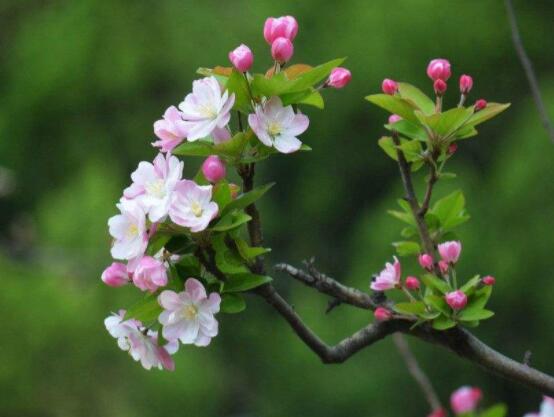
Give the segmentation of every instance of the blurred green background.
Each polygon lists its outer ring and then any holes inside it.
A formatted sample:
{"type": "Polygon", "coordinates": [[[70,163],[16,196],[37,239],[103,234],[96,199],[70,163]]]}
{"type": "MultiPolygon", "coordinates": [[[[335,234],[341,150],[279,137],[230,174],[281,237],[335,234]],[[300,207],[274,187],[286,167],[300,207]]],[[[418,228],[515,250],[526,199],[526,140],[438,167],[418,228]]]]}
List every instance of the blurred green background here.
{"type": "MultiPolygon", "coordinates": [[[[460,267],[463,274],[493,274],[498,278],[491,306],[498,314],[475,331],[487,342],[518,360],[531,349],[533,365],[553,374],[554,314],[552,273],[554,237],[554,149],[541,126],[524,75],[512,47],[505,11],[501,0],[388,0],[327,2],[280,0],[237,1],[1,0],[0,9],[0,311],[3,319],[0,346],[0,416],[233,416],[425,416],[427,405],[409,376],[390,339],[366,349],[342,365],[323,366],[267,305],[250,296],[245,314],[220,317],[221,331],[209,349],[183,348],[176,357],[176,373],[146,372],[119,349],[102,325],[107,313],[128,305],[136,294],[131,288],[113,290],[103,286],[98,276],[110,261],[107,221],[138,160],[154,158],[152,124],[170,104],[178,104],[190,88],[197,66],[227,65],[227,52],[243,41],[253,48],[258,71],[270,66],[270,55],[261,33],[266,16],[295,15],[301,27],[295,45],[295,62],[314,64],[345,55],[354,80],[342,91],[327,91],[325,112],[307,109],[312,124],[302,139],[313,147],[313,152],[274,158],[260,168],[259,182],[279,182],[261,205],[267,245],[274,248],[268,262],[288,261],[295,264],[315,254],[320,268],[350,285],[367,290],[369,279],[394,254],[390,242],[398,239],[401,225],[384,213],[401,193],[395,165],[376,147],[386,115],[362,99],[379,89],[383,77],[409,81],[431,91],[424,67],[432,57],[450,58],[454,72],[447,101],[453,104],[457,99],[455,79],[463,72],[475,76],[473,97],[513,103],[510,110],[481,128],[479,136],[462,143],[452,165],[460,177],[438,187],[437,197],[458,186],[465,191],[472,220],[459,231],[465,247],[460,267]]],[[[513,417],[538,407],[540,395],[487,374],[439,348],[409,340],[444,401],[462,383],[482,386],[488,404],[502,400],[509,404],[513,417]]],[[[514,1],[525,44],[533,60],[550,114],[554,116],[554,6],[550,0],[514,1]]],[[[276,284],[306,320],[328,343],[333,343],[370,321],[370,314],[342,306],[325,316],[326,299],[277,274],[276,284]]],[[[186,160],[187,173],[193,173],[201,161],[186,160]]]]}

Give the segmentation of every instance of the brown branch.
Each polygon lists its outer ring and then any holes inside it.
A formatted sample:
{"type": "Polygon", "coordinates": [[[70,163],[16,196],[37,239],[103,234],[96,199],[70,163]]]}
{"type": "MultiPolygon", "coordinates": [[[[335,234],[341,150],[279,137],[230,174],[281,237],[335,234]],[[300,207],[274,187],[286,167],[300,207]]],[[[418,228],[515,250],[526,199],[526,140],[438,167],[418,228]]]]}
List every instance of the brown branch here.
{"type": "Polygon", "coordinates": [[[431,164],[429,178],[427,182],[427,186],[425,194],[422,205],[418,211],[418,215],[424,219],[426,214],[429,209],[429,207],[431,200],[433,188],[438,179],[436,168],[432,162],[431,164]]]}
{"type": "Polygon", "coordinates": [[[546,132],[552,142],[554,143],[554,128],[551,122],[544,104],[538,83],[533,67],[532,63],[524,48],[517,22],[513,5],[511,0],[505,0],[505,1],[514,47],[525,72],[541,121],[546,132]]]}

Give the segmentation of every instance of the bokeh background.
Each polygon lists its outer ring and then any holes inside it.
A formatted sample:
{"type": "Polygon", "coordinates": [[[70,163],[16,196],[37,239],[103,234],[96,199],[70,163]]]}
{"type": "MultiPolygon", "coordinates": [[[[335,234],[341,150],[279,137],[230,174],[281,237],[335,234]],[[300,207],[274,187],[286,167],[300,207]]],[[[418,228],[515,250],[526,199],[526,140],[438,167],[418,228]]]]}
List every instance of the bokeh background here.
{"type": "MultiPolygon", "coordinates": [[[[109,289],[98,278],[110,259],[106,219],[115,213],[115,204],[139,160],[154,158],[152,124],[170,104],[178,104],[189,90],[197,67],[227,64],[227,52],[243,41],[253,48],[258,71],[270,66],[270,55],[261,33],[265,17],[295,14],[300,24],[294,61],[315,64],[344,55],[354,78],[345,90],[327,92],[325,112],[307,108],[312,124],[302,139],[313,147],[313,152],[274,158],[260,168],[259,181],[279,182],[261,205],[267,245],[273,247],[269,263],[285,260],[295,264],[315,254],[321,269],[351,285],[366,289],[370,278],[394,252],[389,243],[398,239],[401,225],[384,213],[401,193],[395,165],[376,146],[386,114],[363,100],[364,95],[378,91],[383,77],[411,81],[430,93],[431,85],[424,72],[429,59],[441,56],[451,60],[455,76],[471,73],[476,81],[472,97],[514,103],[508,112],[482,127],[480,135],[461,144],[452,167],[460,176],[438,188],[437,197],[462,187],[473,220],[459,230],[465,247],[460,267],[463,275],[495,274],[497,283],[491,304],[497,315],[475,331],[482,339],[518,360],[531,349],[533,365],[554,374],[553,347],[554,146],[543,131],[512,43],[502,0],[390,0],[323,2],[313,0],[201,1],[2,0],[0,4],[0,285],[0,416],[143,417],[167,415],[224,416],[425,416],[428,408],[416,385],[411,380],[390,339],[368,348],[342,365],[323,366],[269,307],[251,296],[244,314],[221,317],[221,333],[209,349],[183,348],[176,357],[176,373],[146,372],[119,349],[102,325],[107,313],[130,304],[136,294],[131,288],[109,289]]],[[[412,347],[445,401],[452,390],[465,383],[482,386],[488,404],[505,400],[514,417],[539,406],[539,394],[489,375],[439,348],[410,339],[412,347]]],[[[554,116],[554,6],[550,0],[514,1],[526,48],[533,60],[550,114],[554,116]]],[[[371,315],[344,306],[325,316],[326,299],[277,274],[276,284],[312,327],[331,344],[367,323],[371,315]]],[[[201,160],[186,160],[188,174],[194,172],[201,160]]],[[[454,77],[447,102],[456,102],[454,77]]],[[[417,271],[408,261],[407,270],[417,271]]]]}

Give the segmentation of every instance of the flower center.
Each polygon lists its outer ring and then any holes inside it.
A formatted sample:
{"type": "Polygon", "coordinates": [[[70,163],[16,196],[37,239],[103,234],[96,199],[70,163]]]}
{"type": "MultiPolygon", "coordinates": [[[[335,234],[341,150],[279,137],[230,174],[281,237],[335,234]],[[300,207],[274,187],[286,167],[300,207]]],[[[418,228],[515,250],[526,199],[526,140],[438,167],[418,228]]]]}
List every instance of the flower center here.
{"type": "Polygon", "coordinates": [[[196,317],[198,313],[198,309],[195,306],[191,304],[192,305],[188,305],[183,308],[182,313],[183,317],[187,320],[192,320],[196,317]]]}
{"type": "Polygon", "coordinates": [[[127,235],[128,239],[131,239],[137,236],[138,234],[138,226],[135,224],[130,224],[127,230],[127,235]]]}
{"type": "Polygon", "coordinates": [[[193,214],[197,217],[201,217],[203,210],[202,206],[197,202],[195,201],[194,200],[191,204],[190,208],[193,214]]]}
{"type": "Polygon", "coordinates": [[[146,190],[149,195],[159,198],[164,198],[166,194],[164,185],[164,181],[162,179],[158,179],[158,180],[147,183],[145,187],[146,190]]]}
{"type": "Polygon", "coordinates": [[[213,119],[217,116],[217,112],[215,108],[213,106],[209,105],[201,105],[200,108],[200,112],[204,117],[208,118],[213,119]]]}
{"type": "Polygon", "coordinates": [[[280,124],[280,123],[274,121],[269,123],[267,128],[269,135],[274,137],[280,134],[282,129],[282,127],[280,124]]]}

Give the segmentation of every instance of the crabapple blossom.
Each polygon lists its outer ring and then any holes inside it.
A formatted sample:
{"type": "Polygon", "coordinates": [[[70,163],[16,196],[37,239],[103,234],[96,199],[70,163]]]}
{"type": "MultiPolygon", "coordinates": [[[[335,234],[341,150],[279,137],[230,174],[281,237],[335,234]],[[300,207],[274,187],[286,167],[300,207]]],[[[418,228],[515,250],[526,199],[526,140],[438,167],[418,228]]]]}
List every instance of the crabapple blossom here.
{"type": "Polygon", "coordinates": [[[438,80],[435,80],[433,85],[435,93],[440,96],[444,95],[447,89],[447,85],[446,82],[441,79],[436,79],[438,80]]]}
{"type": "Polygon", "coordinates": [[[174,362],[170,355],[176,352],[178,348],[178,342],[172,341],[164,346],[159,346],[157,342],[157,332],[150,330],[145,330],[141,322],[133,319],[124,320],[125,311],[121,310],[118,314],[113,314],[104,320],[105,326],[111,336],[117,339],[118,346],[123,350],[128,352],[135,361],[140,361],[142,366],[148,370],[152,368],[165,369],[172,371],[174,370],[174,362]]]}
{"type": "Polygon", "coordinates": [[[235,68],[240,72],[247,72],[252,66],[254,57],[252,52],[248,46],[242,44],[236,48],[228,54],[229,59],[235,68]]]}
{"type": "Polygon", "coordinates": [[[185,283],[185,291],[179,293],[169,290],[162,291],[158,299],[159,303],[165,310],[159,315],[159,321],[162,325],[162,335],[168,340],[179,340],[184,344],[193,344],[197,346],[206,346],[210,344],[212,338],[218,334],[218,323],[214,316],[219,311],[221,299],[220,295],[214,292],[208,296],[204,287],[201,282],[194,278],[189,278],[185,283]]]}
{"type": "Polygon", "coordinates": [[[119,287],[128,284],[130,281],[129,273],[126,265],[118,262],[114,262],[104,270],[101,276],[102,281],[107,285],[113,287],[119,287]]]}
{"type": "Polygon", "coordinates": [[[425,253],[420,255],[419,254],[418,261],[420,266],[424,269],[431,271],[433,268],[434,263],[433,258],[431,255],[425,253]]]}
{"type": "Polygon", "coordinates": [[[385,94],[394,95],[398,90],[398,85],[396,81],[389,79],[384,79],[382,83],[382,90],[385,94]]]}
{"type": "Polygon", "coordinates": [[[448,273],[449,267],[449,263],[443,260],[441,260],[438,262],[438,266],[441,273],[444,274],[448,273]]]}
{"type": "Polygon", "coordinates": [[[455,264],[458,260],[462,249],[462,245],[460,241],[448,241],[438,245],[438,251],[441,256],[442,260],[450,264],[455,264]]]}
{"type": "Polygon", "coordinates": [[[460,91],[463,94],[468,94],[472,88],[473,86],[473,80],[471,76],[465,74],[460,77],[459,81],[459,85],[460,91]]]}
{"type": "Polygon", "coordinates": [[[445,300],[450,307],[454,310],[460,310],[464,308],[467,303],[467,298],[466,294],[462,291],[460,290],[456,290],[445,295],[445,300]]]}
{"type": "Polygon", "coordinates": [[[539,412],[529,413],[525,414],[524,417],[554,417],[554,398],[544,396],[540,407],[540,411],[539,412]]]}
{"type": "Polygon", "coordinates": [[[463,386],[452,393],[450,399],[450,404],[453,411],[456,415],[468,413],[474,411],[477,407],[482,398],[482,393],[480,389],[475,387],[463,386]]]}
{"type": "Polygon", "coordinates": [[[158,154],[152,163],[143,161],[139,163],[138,168],[130,175],[133,182],[131,186],[124,190],[124,197],[128,199],[133,199],[141,206],[152,222],[156,222],[164,220],[168,213],[173,191],[177,183],[181,180],[183,169],[183,163],[177,158],[167,153],[165,158],[163,154],[158,154]]]}
{"type": "Polygon", "coordinates": [[[400,263],[396,257],[394,257],[394,263],[392,264],[387,262],[384,269],[380,272],[372,283],[371,282],[370,288],[375,291],[384,291],[392,289],[396,287],[400,284],[401,271],[401,267],[400,263]]]}
{"type": "Polygon", "coordinates": [[[202,172],[205,178],[211,183],[215,183],[226,177],[226,171],[225,166],[219,157],[215,155],[211,155],[203,162],[202,167],[202,172]]]}
{"type": "Polygon", "coordinates": [[[210,135],[218,128],[223,129],[228,123],[230,119],[230,111],[233,106],[235,98],[234,94],[229,95],[227,89],[222,94],[220,84],[214,76],[193,81],[192,93],[189,93],[179,105],[184,120],[187,131],[187,141],[194,141],[210,135]]]}
{"type": "Polygon", "coordinates": [[[374,312],[374,316],[376,320],[381,321],[386,321],[391,319],[392,317],[392,312],[389,310],[383,307],[377,307],[374,312]]]}
{"type": "Polygon", "coordinates": [[[278,18],[270,17],[266,19],[264,26],[264,37],[266,41],[271,46],[275,40],[280,37],[284,37],[292,42],[296,36],[298,31],[298,24],[295,18],[291,16],[283,16],[278,18]]]}
{"type": "Polygon", "coordinates": [[[402,117],[396,114],[391,114],[393,115],[389,116],[388,121],[389,124],[393,124],[403,119],[402,118],[402,117]]]}
{"type": "Polygon", "coordinates": [[[211,201],[212,195],[212,186],[199,186],[194,181],[186,180],[182,180],[176,185],[173,195],[173,200],[169,210],[169,215],[172,221],[178,225],[186,227],[195,233],[204,230],[212,219],[215,218],[218,212],[218,205],[211,201]]]}
{"type": "Polygon", "coordinates": [[[182,115],[175,106],[170,106],[165,112],[162,119],[155,122],[154,125],[154,129],[155,135],[160,139],[152,144],[155,147],[159,147],[161,152],[170,152],[186,138],[187,134],[186,125],[182,118],[182,115]]]}
{"type": "Polygon", "coordinates": [[[283,37],[279,37],[272,42],[271,48],[271,52],[272,58],[282,64],[288,62],[292,57],[294,53],[294,47],[292,43],[289,39],[283,37]]]}
{"type": "Polygon", "coordinates": [[[275,147],[279,152],[286,153],[290,153],[296,151],[301,148],[302,142],[296,138],[308,128],[309,122],[308,117],[300,113],[295,114],[292,106],[283,107],[280,97],[273,97],[261,105],[256,106],[255,113],[249,115],[248,120],[250,126],[256,135],[263,144],[270,147],[275,147]]]}
{"type": "Polygon", "coordinates": [[[347,68],[337,67],[332,70],[325,84],[327,86],[338,89],[345,87],[350,81],[352,77],[351,73],[347,68]]]}
{"type": "Polygon", "coordinates": [[[121,214],[115,215],[108,220],[109,232],[114,239],[113,245],[111,249],[111,256],[116,259],[128,260],[142,256],[146,249],[148,242],[148,237],[146,225],[146,216],[144,211],[135,200],[122,199],[116,206],[120,210],[121,214]]]}
{"type": "Polygon", "coordinates": [[[231,134],[227,127],[221,128],[217,127],[213,130],[212,135],[212,137],[215,145],[222,143],[223,143],[231,139],[231,134]]]}
{"type": "Polygon", "coordinates": [[[482,283],[485,285],[490,286],[494,285],[496,281],[494,277],[489,275],[482,278],[482,283]]]}
{"type": "Polygon", "coordinates": [[[408,276],[405,281],[405,287],[410,290],[416,290],[420,288],[420,282],[417,277],[412,276],[408,276]]]}
{"type": "Polygon", "coordinates": [[[434,81],[440,79],[446,82],[450,78],[451,74],[451,68],[450,64],[448,60],[438,58],[440,59],[435,59],[431,60],[427,68],[427,75],[434,81]]]}
{"type": "Polygon", "coordinates": [[[451,143],[448,147],[447,152],[449,155],[453,155],[457,150],[458,146],[456,143],[451,143]]]}
{"type": "Polygon", "coordinates": [[[150,256],[144,256],[137,263],[132,276],[133,282],[137,287],[143,291],[147,291],[152,292],[156,291],[159,287],[163,287],[167,285],[168,279],[166,267],[162,261],[150,256]]]}
{"type": "Polygon", "coordinates": [[[486,100],[482,99],[480,99],[475,102],[474,107],[475,112],[479,111],[485,108],[486,108],[487,104],[488,104],[486,100]]]}

